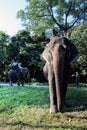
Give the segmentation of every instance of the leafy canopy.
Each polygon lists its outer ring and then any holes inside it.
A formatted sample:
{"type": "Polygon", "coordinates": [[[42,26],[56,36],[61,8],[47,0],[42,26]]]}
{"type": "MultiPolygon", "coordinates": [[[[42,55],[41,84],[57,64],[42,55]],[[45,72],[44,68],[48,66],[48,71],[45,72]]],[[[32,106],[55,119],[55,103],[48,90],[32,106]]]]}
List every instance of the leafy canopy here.
{"type": "Polygon", "coordinates": [[[6,59],[7,55],[6,52],[6,48],[9,38],[8,34],[7,36],[3,31],[0,31],[0,63],[3,63],[6,59]]]}
{"type": "Polygon", "coordinates": [[[77,47],[80,54],[80,56],[77,61],[78,64],[82,74],[85,75],[87,75],[87,23],[83,24],[81,24],[75,27],[72,33],[72,39],[75,44],[77,47]]]}
{"type": "Polygon", "coordinates": [[[85,20],[86,20],[87,12],[86,13],[87,5],[87,0],[26,0],[27,4],[27,5],[24,10],[20,10],[17,14],[17,17],[21,19],[23,26],[28,27],[30,31],[34,32],[33,31],[37,33],[37,32],[39,33],[43,32],[47,29],[51,28],[56,27],[64,32],[66,32],[74,26],[77,22],[81,22],[85,20]]]}

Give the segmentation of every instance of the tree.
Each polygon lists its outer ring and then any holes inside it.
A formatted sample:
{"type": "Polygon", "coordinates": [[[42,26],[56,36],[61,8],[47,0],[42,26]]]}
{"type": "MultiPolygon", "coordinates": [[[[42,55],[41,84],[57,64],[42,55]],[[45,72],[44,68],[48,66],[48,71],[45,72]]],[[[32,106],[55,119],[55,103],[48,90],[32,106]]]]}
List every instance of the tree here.
{"type": "Polygon", "coordinates": [[[43,80],[42,75],[43,75],[42,72],[42,64],[43,64],[41,59],[40,56],[43,50],[43,47],[45,43],[46,42],[42,43],[44,42],[40,43],[42,42],[38,43],[39,44],[35,43],[31,44],[33,43],[29,44],[27,44],[26,47],[20,47],[19,56],[18,60],[23,64],[21,65],[28,67],[30,71],[31,78],[34,78],[38,80],[39,81],[41,81],[41,77],[43,80]]]}
{"type": "Polygon", "coordinates": [[[86,15],[87,17],[87,0],[26,0],[27,4],[26,8],[24,10],[20,10],[17,14],[17,17],[21,19],[23,26],[28,27],[30,31],[34,32],[33,31],[39,34],[41,34],[41,32],[45,32],[45,30],[51,28],[56,27],[64,32],[66,32],[72,28],[76,23],[81,22],[85,20],[87,20],[86,15]]]}
{"type": "Polygon", "coordinates": [[[2,31],[0,31],[0,80],[3,79],[3,75],[5,74],[5,70],[4,67],[5,69],[5,64],[7,57],[7,47],[9,39],[9,36],[2,31]]]}
{"type": "Polygon", "coordinates": [[[30,33],[27,29],[25,30],[18,31],[18,33],[16,35],[16,41],[18,41],[20,45],[24,45],[28,43],[31,43],[33,41],[30,35],[30,33]]]}
{"type": "Polygon", "coordinates": [[[14,60],[19,60],[19,55],[24,49],[25,51],[26,45],[27,44],[30,42],[32,42],[32,38],[30,37],[30,33],[26,30],[22,30],[18,32],[15,36],[11,37],[11,40],[8,46],[8,51],[7,49],[8,55],[8,63],[14,60]]]}
{"type": "Polygon", "coordinates": [[[6,49],[7,43],[8,45],[9,36],[4,33],[5,32],[0,31],[0,63],[4,63],[6,59],[7,55],[6,53],[6,49]]]}
{"type": "Polygon", "coordinates": [[[8,54],[8,58],[6,59],[8,59],[8,63],[11,63],[11,61],[16,60],[18,59],[19,51],[19,47],[17,43],[10,43],[8,47],[7,54],[8,54]]]}
{"type": "Polygon", "coordinates": [[[80,56],[77,61],[76,63],[77,67],[79,67],[80,70],[83,75],[87,75],[87,23],[83,24],[81,24],[76,26],[73,31],[71,36],[73,37],[71,38],[74,43],[77,47],[80,54],[80,56]]]}

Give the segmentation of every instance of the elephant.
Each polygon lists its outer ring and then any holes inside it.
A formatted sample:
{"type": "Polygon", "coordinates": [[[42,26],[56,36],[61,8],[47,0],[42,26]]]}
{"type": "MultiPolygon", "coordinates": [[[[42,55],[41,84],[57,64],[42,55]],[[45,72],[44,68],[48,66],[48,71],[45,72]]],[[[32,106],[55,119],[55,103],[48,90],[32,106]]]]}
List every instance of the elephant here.
{"type": "Polygon", "coordinates": [[[50,104],[50,113],[55,113],[59,111],[59,112],[63,112],[64,104],[65,104],[65,100],[67,89],[68,82],[71,68],[71,65],[74,61],[75,63],[76,58],[77,58],[79,53],[78,52],[76,46],[72,43],[65,37],[62,36],[62,37],[55,36],[55,37],[51,39],[51,40],[46,46],[43,52],[42,51],[42,56],[43,58],[46,62],[43,68],[43,72],[45,77],[48,81],[49,85],[50,104]]]}
{"type": "Polygon", "coordinates": [[[10,82],[10,85],[13,86],[12,82],[18,82],[18,86],[20,86],[21,83],[23,87],[24,85],[24,81],[27,77],[29,83],[30,78],[30,74],[28,68],[24,67],[19,67],[18,65],[16,69],[16,66],[14,70],[14,66],[13,68],[12,66],[8,73],[8,78],[10,82]]]}

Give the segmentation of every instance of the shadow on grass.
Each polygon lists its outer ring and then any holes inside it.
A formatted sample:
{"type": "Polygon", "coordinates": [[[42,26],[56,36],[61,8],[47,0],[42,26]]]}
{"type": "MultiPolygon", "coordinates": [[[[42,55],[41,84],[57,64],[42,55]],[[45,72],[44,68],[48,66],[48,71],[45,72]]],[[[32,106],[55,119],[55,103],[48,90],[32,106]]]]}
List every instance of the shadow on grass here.
{"type": "Polygon", "coordinates": [[[77,112],[82,111],[86,111],[87,109],[87,100],[84,102],[75,102],[75,100],[69,101],[71,100],[67,101],[66,100],[66,105],[64,107],[64,112],[68,112],[79,111],[77,112]],[[72,102],[72,103],[71,104],[71,102],[72,102]]]}
{"type": "Polygon", "coordinates": [[[64,112],[74,112],[72,111],[76,112],[79,111],[77,112],[82,111],[86,111],[87,109],[87,104],[86,103],[84,104],[85,103],[77,104],[79,103],[75,104],[71,105],[72,104],[66,105],[64,107],[64,112]]]}
{"type": "Polygon", "coordinates": [[[69,88],[67,93],[66,100],[66,104],[64,108],[66,112],[67,110],[68,112],[71,111],[83,111],[87,110],[87,90],[77,89],[72,89],[70,90],[69,88]]]}
{"type": "Polygon", "coordinates": [[[33,128],[38,129],[46,129],[44,130],[48,129],[47,130],[49,129],[52,130],[50,129],[55,130],[53,129],[57,130],[59,129],[68,130],[66,129],[75,130],[86,130],[86,127],[78,127],[74,126],[70,125],[72,126],[66,125],[61,124],[63,125],[51,125],[41,124],[35,125],[27,123],[21,122],[22,121],[18,122],[12,123],[7,123],[4,125],[12,127],[13,126],[20,126],[21,128],[25,128],[26,127],[30,129],[35,129],[33,128]]]}

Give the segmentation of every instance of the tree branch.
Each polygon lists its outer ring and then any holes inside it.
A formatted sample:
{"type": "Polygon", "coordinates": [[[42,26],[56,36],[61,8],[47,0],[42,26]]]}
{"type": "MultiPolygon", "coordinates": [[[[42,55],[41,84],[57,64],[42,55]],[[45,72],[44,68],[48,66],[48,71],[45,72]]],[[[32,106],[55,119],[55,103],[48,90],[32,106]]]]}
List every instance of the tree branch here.
{"type": "Polygon", "coordinates": [[[67,30],[74,26],[74,24],[80,19],[76,19],[72,24],[73,25],[68,26],[67,29],[67,30]]]}
{"type": "Polygon", "coordinates": [[[53,6],[50,6],[50,10],[48,6],[48,10],[51,15],[49,16],[51,16],[53,20],[57,25],[58,26],[62,29],[65,30],[65,28],[60,24],[59,24],[55,18],[53,12],[52,7],[53,6]]]}

